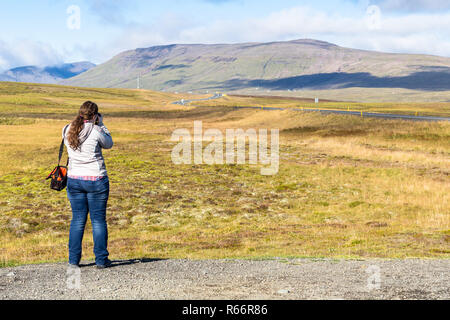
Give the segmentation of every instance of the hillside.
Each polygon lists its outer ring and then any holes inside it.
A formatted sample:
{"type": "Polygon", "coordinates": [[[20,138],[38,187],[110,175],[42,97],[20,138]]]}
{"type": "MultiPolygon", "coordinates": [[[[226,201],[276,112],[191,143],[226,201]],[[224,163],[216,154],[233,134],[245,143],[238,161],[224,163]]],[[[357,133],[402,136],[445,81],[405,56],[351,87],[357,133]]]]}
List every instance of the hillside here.
{"type": "Polygon", "coordinates": [[[42,67],[32,66],[26,66],[18,67],[8,70],[0,75],[0,81],[28,82],[31,83],[46,83],[50,84],[59,82],[60,81],[80,74],[95,66],[95,64],[88,62],[77,62],[73,63],[67,63],[58,65],[42,67]]]}
{"type": "Polygon", "coordinates": [[[382,53],[345,48],[326,42],[306,39],[282,42],[230,44],[216,44],[212,45],[194,44],[185,45],[179,44],[136,49],[121,53],[104,63],[82,74],[61,83],[79,86],[136,88],[139,75],[141,88],[157,90],[170,90],[174,91],[220,89],[230,91],[256,87],[267,90],[328,89],[336,89],[358,87],[369,88],[399,88],[432,91],[450,90],[450,58],[422,55],[382,53]]]}

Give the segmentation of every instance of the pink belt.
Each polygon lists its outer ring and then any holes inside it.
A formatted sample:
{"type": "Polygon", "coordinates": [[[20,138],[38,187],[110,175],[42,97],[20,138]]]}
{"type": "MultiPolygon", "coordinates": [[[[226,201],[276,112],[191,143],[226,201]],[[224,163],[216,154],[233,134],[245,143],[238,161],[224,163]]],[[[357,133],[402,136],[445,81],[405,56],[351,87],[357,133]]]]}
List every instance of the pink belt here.
{"type": "Polygon", "coordinates": [[[73,179],[89,181],[96,181],[100,180],[106,176],[78,176],[68,175],[68,178],[73,179]]]}

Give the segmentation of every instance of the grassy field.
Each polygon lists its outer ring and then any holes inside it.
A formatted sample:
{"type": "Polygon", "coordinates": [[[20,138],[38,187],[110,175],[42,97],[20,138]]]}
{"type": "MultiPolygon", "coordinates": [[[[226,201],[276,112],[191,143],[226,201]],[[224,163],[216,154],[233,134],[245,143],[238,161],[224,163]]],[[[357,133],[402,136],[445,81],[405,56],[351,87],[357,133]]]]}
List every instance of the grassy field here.
{"type": "MultiPolygon", "coordinates": [[[[289,257],[404,258],[409,257],[450,258],[450,122],[411,122],[285,111],[234,110],[225,106],[250,104],[247,98],[228,97],[204,103],[199,107],[173,105],[169,103],[187,96],[139,90],[94,89],[10,83],[0,83],[0,266],[67,260],[67,243],[71,213],[66,194],[50,190],[45,177],[56,164],[62,127],[75,116],[80,104],[87,99],[97,102],[116,143],[113,149],[103,151],[112,186],[108,208],[109,246],[111,258],[252,258],[289,257]],[[171,132],[177,128],[193,129],[193,120],[202,120],[204,128],[217,128],[224,132],[226,128],[280,128],[280,167],[277,175],[261,176],[258,165],[174,165],[171,160],[171,151],[175,143],[170,141],[171,132]]],[[[448,105],[405,104],[398,106],[392,105],[392,110],[414,112],[422,108],[430,114],[448,114],[448,105]]],[[[84,241],[83,259],[93,259],[91,227],[89,222],[84,241]]],[[[276,103],[290,105],[299,101],[277,99],[276,103]]]]}
{"type": "Polygon", "coordinates": [[[316,104],[313,99],[290,97],[246,95],[227,95],[222,99],[218,100],[202,101],[190,103],[199,106],[212,106],[221,107],[244,106],[257,106],[261,107],[268,106],[272,107],[291,108],[302,109],[300,108],[321,109],[327,109],[342,110],[399,114],[410,115],[435,116],[450,117],[450,102],[413,102],[415,103],[397,102],[369,103],[326,100],[321,100],[316,104]]]}
{"type": "Polygon", "coordinates": [[[272,90],[268,91],[263,89],[255,90],[255,88],[243,90],[238,90],[229,93],[252,95],[275,95],[287,97],[300,97],[314,99],[314,98],[343,101],[348,101],[368,103],[388,103],[392,105],[392,103],[410,103],[414,101],[418,101],[429,104],[450,102],[450,90],[437,91],[425,90],[415,90],[400,88],[374,88],[352,87],[350,88],[316,90],[300,89],[290,91],[284,90],[272,90]]]}

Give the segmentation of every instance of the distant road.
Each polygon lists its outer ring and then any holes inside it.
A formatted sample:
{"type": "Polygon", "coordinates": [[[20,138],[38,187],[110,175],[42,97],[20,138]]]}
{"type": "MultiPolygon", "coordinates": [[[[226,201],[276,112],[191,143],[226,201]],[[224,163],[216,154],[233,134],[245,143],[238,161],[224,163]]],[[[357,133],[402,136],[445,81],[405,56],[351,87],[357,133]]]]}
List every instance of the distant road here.
{"type": "MultiPolygon", "coordinates": [[[[363,117],[370,117],[388,119],[396,119],[418,121],[450,121],[450,117],[428,116],[422,116],[406,115],[385,113],[367,112],[356,111],[338,110],[334,110],[314,108],[289,108],[250,106],[235,106],[234,109],[243,109],[245,108],[250,109],[273,110],[291,110],[303,112],[318,112],[326,114],[334,114],[351,115],[363,117]]],[[[174,104],[185,105],[195,101],[201,101],[217,99],[222,98],[224,94],[218,93],[210,97],[201,99],[183,99],[172,103],[174,104]]]]}
{"type": "Polygon", "coordinates": [[[178,101],[173,102],[172,104],[176,104],[183,105],[189,104],[190,102],[199,101],[211,100],[221,98],[223,95],[221,93],[217,93],[212,96],[207,98],[197,99],[182,99],[178,101]]]}

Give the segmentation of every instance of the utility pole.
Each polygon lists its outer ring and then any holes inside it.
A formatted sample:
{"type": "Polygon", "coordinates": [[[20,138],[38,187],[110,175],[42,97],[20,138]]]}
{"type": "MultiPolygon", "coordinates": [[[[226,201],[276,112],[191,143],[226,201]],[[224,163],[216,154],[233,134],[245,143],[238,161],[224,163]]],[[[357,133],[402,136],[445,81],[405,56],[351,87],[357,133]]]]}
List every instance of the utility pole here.
{"type": "Polygon", "coordinates": [[[137,78],[137,89],[140,89],[140,73],[137,78]]]}

